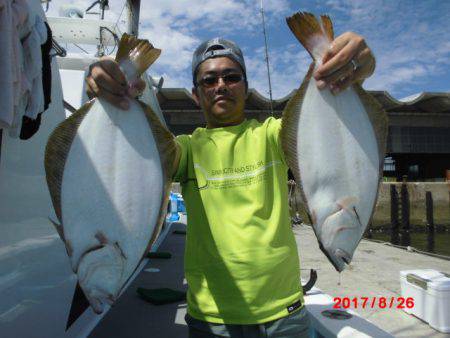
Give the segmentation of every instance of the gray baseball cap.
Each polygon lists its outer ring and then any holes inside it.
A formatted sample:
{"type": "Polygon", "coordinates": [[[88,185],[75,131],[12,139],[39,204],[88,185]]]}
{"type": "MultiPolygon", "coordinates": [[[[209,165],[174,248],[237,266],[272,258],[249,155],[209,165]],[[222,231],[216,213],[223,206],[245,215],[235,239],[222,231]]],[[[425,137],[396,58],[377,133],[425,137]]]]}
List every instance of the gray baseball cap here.
{"type": "Polygon", "coordinates": [[[194,86],[196,83],[196,73],[198,68],[201,63],[208,59],[216,57],[229,57],[240,65],[246,79],[246,69],[243,55],[241,49],[232,41],[221,38],[213,38],[202,43],[198,46],[193,55],[192,66],[192,71],[194,86]]]}

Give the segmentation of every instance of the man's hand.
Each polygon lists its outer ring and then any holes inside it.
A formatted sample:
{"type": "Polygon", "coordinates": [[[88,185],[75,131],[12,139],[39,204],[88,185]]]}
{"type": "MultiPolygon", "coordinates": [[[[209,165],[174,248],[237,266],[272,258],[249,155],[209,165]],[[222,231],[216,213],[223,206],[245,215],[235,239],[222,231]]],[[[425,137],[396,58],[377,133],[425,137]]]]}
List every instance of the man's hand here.
{"type": "Polygon", "coordinates": [[[128,97],[134,98],[135,97],[142,93],[145,88],[145,83],[141,78],[133,82],[128,84],[125,77],[118,64],[112,58],[106,57],[102,57],[100,60],[92,64],[89,68],[89,73],[86,78],[87,95],[91,98],[96,97],[100,97],[106,100],[112,104],[125,110],[129,109],[129,104],[128,97]]]}
{"type": "Polygon", "coordinates": [[[356,82],[362,83],[363,80],[371,75],[375,68],[375,59],[371,51],[368,47],[363,37],[351,32],[346,32],[335,39],[332,43],[329,49],[323,57],[322,64],[316,71],[313,76],[317,81],[317,85],[320,90],[328,86],[334,95],[344,90],[352,84],[356,82]]]}

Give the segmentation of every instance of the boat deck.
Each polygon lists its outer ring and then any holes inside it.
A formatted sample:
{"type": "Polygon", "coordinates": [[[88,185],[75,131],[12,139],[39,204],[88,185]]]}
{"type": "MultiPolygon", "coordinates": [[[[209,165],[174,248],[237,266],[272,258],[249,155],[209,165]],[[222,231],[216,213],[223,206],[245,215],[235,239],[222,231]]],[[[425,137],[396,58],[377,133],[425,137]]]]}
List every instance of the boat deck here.
{"type": "MultiPolygon", "coordinates": [[[[352,265],[342,274],[340,286],[338,274],[318,248],[317,241],[311,228],[307,226],[295,226],[294,231],[300,254],[303,280],[309,278],[309,268],[317,269],[318,279],[315,286],[334,297],[400,297],[399,271],[409,269],[432,268],[443,271],[450,271],[450,262],[365,240],[361,241],[354,256],[352,265]]],[[[186,302],[156,306],[142,300],[136,293],[137,287],[154,288],[166,287],[181,290],[187,289],[183,274],[184,235],[174,234],[173,230],[186,227],[181,223],[174,223],[172,229],[157,251],[169,251],[172,255],[172,259],[154,259],[149,262],[127,289],[115,305],[105,316],[91,333],[89,337],[149,337],[180,338],[187,337],[187,327],[184,320],[186,309],[186,302]],[[159,269],[159,272],[147,272],[148,268],[159,269]]],[[[381,330],[373,330],[369,331],[359,330],[349,332],[345,324],[341,320],[339,337],[384,337],[383,330],[396,337],[448,337],[449,335],[437,332],[425,323],[399,309],[368,308],[364,309],[354,309],[359,315],[378,326],[381,330]]],[[[305,298],[308,307],[312,308],[309,303],[316,295],[312,295],[305,298]]]]}

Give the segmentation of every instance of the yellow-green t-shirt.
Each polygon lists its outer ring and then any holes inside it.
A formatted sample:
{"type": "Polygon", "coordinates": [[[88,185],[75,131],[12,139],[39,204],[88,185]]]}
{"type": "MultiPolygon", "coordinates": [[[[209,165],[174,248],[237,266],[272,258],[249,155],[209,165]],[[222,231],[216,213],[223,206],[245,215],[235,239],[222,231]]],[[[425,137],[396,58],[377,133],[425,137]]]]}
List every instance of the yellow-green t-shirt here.
{"type": "Polygon", "coordinates": [[[288,207],[287,178],[287,168],[280,144],[279,135],[281,120],[269,118],[263,123],[253,120],[246,120],[239,125],[215,129],[197,128],[192,135],[183,135],[176,137],[183,151],[175,180],[180,182],[187,213],[187,236],[185,254],[185,274],[188,284],[188,312],[193,318],[215,323],[238,324],[256,324],[278,319],[299,308],[299,300],[303,305],[297,247],[291,228],[288,207]]]}

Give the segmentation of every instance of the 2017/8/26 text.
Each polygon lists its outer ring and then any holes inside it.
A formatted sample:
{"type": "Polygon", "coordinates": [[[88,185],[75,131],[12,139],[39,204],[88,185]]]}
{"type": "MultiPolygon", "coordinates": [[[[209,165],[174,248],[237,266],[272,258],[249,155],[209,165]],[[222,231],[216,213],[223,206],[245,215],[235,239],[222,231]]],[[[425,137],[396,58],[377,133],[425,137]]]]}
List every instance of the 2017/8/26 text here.
{"type": "Polygon", "coordinates": [[[345,309],[352,308],[356,309],[361,308],[363,309],[368,308],[374,308],[376,307],[381,309],[390,308],[395,308],[400,309],[409,308],[409,309],[414,307],[414,299],[411,297],[353,297],[354,298],[346,297],[334,297],[333,302],[334,302],[333,309],[345,309]]]}

